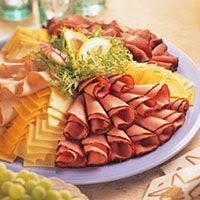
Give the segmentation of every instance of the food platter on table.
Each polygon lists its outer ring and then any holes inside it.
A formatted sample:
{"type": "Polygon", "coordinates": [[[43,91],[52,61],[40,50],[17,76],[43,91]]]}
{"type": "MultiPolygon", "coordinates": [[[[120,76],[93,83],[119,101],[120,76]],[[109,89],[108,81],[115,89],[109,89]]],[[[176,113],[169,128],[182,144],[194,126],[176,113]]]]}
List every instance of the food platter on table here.
{"type": "Polygon", "coordinates": [[[73,15],[61,20],[51,20],[46,29],[31,30],[22,27],[18,28],[12,37],[6,43],[1,52],[6,61],[18,63],[11,66],[1,64],[1,94],[1,98],[6,101],[1,102],[1,135],[0,159],[4,161],[8,167],[15,171],[26,168],[45,176],[55,176],[71,183],[80,184],[89,184],[116,180],[138,174],[148,170],[166,161],[180,151],[188,144],[198,131],[200,118],[200,109],[198,105],[198,100],[200,96],[199,71],[190,59],[180,50],[173,45],[160,39],[148,30],[130,29],[124,30],[114,21],[109,24],[105,24],[81,16],[73,15]]]}

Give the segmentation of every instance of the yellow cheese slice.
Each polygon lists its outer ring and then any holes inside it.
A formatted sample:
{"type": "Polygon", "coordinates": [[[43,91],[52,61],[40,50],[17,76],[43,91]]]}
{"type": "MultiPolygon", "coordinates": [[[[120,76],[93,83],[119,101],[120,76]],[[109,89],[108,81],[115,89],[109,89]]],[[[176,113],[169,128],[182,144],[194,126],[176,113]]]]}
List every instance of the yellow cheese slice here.
{"type": "Polygon", "coordinates": [[[48,108],[47,111],[48,114],[61,121],[65,122],[66,120],[66,116],[62,113],[52,108],[48,108]]]}
{"type": "Polygon", "coordinates": [[[30,123],[28,136],[27,139],[28,137],[27,142],[28,147],[30,145],[32,145],[40,147],[44,147],[55,150],[57,147],[57,140],[56,142],[54,141],[38,140],[36,138],[36,132],[39,131],[40,131],[40,126],[39,128],[37,121],[38,123],[38,118],[36,121],[36,126],[32,124],[31,125],[30,123]]]}
{"type": "Polygon", "coordinates": [[[0,137],[0,152],[7,154],[12,154],[13,150],[14,152],[15,146],[12,144],[11,144],[7,138],[2,136],[4,134],[1,134],[0,137]]]}
{"type": "Polygon", "coordinates": [[[27,160],[24,160],[23,166],[24,165],[26,167],[50,167],[48,168],[53,167],[55,167],[55,155],[50,155],[52,154],[48,155],[47,156],[45,160],[39,160],[39,159],[35,162],[31,162],[27,160]]]}
{"type": "Polygon", "coordinates": [[[27,108],[30,112],[34,112],[38,110],[39,109],[41,108],[36,104],[36,103],[32,101],[28,98],[27,97],[23,97],[22,99],[21,97],[21,102],[23,106],[27,108]]]}
{"type": "Polygon", "coordinates": [[[49,126],[53,127],[57,127],[61,128],[64,127],[66,122],[60,120],[50,115],[48,115],[48,122],[49,126]]]}
{"type": "Polygon", "coordinates": [[[34,153],[38,154],[36,153],[41,153],[41,152],[45,154],[54,154],[55,156],[56,152],[56,149],[52,149],[45,147],[35,146],[31,144],[30,143],[27,147],[27,153],[34,154],[34,153]]]}
{"type": "Polygon", "coordinates": [[[38,105],[39,107],[43,107],[43,106],[48,104],[49,102],[50,97],[48,96],[44,96],[40,98],[36,95],[38,94],[33,94],[35,95],[27,96],[27,98],[28,98],[38,105]]]}
{"type": "Polygon", "coordinates": [[[10,163],[14,162],[17,157],[16,155],[12,154],[7,154],[0,152],[0,159],[1,161],[5,161],[10,163]]]}
{"type": "Polygon", "coordinates": [[[24,140],[23,140],[19,143],[18,144],[16,147],[15,151],[14,152],[15,155],[23,159],[25,159],[31,162],[36,162],[36,160],[41,159],[41,160],[45,160],[46,156],[46,154],[42,153],[35,153],[31,154],[27,152],[27,142],[25,138],[24,140]]]}
{"type": "Polygon", "coordinates": [[[51,88],[49,87],[46,88],[37,92],[36,95],[40,98],[48,96],[50,96],[51,92],[51,88]]]}
{"type": "Polygon", "coordinates": [[[50,126],[48,119],[49,118],[48,116],[46,120],[42,120],[42,130],[48,132],[54,133],[63,132],[64,130],[65,125],[64,124],[61,126],[62,125],[58,126],[54,127],[56,126],[50,126]]]}
{"type": "Polygon", "coordinates": [[[65,95],[57,88],[53,87],[52,90],[50,98],[49,106],[56,110],[62,112],[60,113],[66,114],[69,108],[73,101],[72,97],[68,96],[70,95],[65,95]]]}
{"type": "Polygon", "coordinates": [[[44,131],[42,128],[42,120],[45,119],[46,121],[47,117],[48,116],[39,116],[38,118],[37,116],[36,127],[36,132],[35,139],[41,141],[39,140],[50,141],[58,142],[60,140],[64,139],[63,133],[63,129],[62,131],[58,131],[58,130],[54,132],[51,131],[51,132],[47,130],[48,131],[44,131]]]}

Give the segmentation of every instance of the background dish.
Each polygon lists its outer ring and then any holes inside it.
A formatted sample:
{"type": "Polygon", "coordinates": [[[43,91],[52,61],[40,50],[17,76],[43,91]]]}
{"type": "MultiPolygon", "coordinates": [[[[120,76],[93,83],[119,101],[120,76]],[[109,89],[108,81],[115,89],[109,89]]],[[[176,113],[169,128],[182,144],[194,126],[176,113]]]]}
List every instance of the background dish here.
{"type": "MultiPolygon", "coordinates": [[[[64,180],[71,183],[78,184],[88,184],[106,182],[120,179],[124,178],[141,173],[150,169],[166,161],[172,157],[185,147],[191,140],[197,132],[199,128],[200,124],[200,108],[198,104],[198,99],[200,99],[200,83],[199,79],[200,73],[195,66],[188,56],[187,56],[180,50],[168,42],[169,52],[177,56],[180,59],[178,71],[183,75],[194,83],[196,90],[196,95],[195,99],[194,106],[190,108],[187,114],[187,118],[185,123],[183,127],[179,129],[173,137],[166,143],[157,149],[157,150],[142,157],[135,158],[121,163],[113,164],[101,167],[96,167],[80,169],[62,169],[58,168],[54,169],[26,168],[30,170],[38,173],[45,176],[55,176],[64,180]]],[[[11,170],[17,171],[23,169],[22,164],[19,160],[12,164],[5,163],[11,170]]]]}

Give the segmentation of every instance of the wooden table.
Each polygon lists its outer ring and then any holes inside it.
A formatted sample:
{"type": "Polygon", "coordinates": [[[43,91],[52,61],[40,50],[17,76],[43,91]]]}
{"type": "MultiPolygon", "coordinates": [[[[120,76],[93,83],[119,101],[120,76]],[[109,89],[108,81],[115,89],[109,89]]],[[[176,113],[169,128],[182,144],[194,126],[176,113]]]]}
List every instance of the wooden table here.
{"type": "MultiPolygon", "coordinates": [[[[143,28],[147,28],[161,37],[171,42],[188,54],[197,64],[200,64],[200,22],[197,17],[195,3],[191,0],[122,0],[107,0],[107,5],[105,11],[101,14],[101,18],[108,20],[115,19],[121,23],[132,27],[143,28]]],[[[163,174],[157,167],[145,173],[126,179],[109,183],[84,186],[81,186],[82,191],[88,195],[93,200],[141,200],[151,180],[163,174]]],[[[200,144],[200,133],[196,137],[193,141],[182,153],[194,148],[200,144]]],[[[0,21],[0,30],[5,26],[8,31],[12,30],[16,24],[10,24],[0,21]]],[[[37,19],[32,19],[33,23],[37,22],[37,19]]],[[[23,24],[27,22],[22,22],[23,24]]]]}

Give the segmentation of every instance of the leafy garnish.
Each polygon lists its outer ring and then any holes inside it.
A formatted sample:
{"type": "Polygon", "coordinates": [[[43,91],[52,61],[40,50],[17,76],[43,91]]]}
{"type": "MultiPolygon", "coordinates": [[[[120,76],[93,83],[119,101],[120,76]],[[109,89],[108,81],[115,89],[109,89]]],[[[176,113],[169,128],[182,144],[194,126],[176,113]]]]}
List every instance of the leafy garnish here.
{"type": "MultiPolygon", "coordinates": [[[[52,75],[55,79],[52,84],[59,86],[64,93],[69,93],[70,95],[74,95],[78,85],[81,81],[87,78],[94,76],[104,75],[108,76],[116,74],[125,73],[126,69],[125,70],[126,63],[132,60],[132,55],[124,46],[123,41],[115,37],[104,37],[109,40],[111,44],[111,48],[109,49],[107,53],[103,54],[99,53],[98,51],[90,52],[85,59],[79,58],[75,55],[68,45],[64,38],[63,33],[58,37],[53,37],[50,43],[55,48],[68,55],[68,62],[65,64],[59,64],[54,61],[48,59],[45,55],[40,52],[39,57],[43,64],[52,75]]],[[[101,34],[101,30],[97,30],[97,32],[92,34],[96,36],[101,34]]]]}

